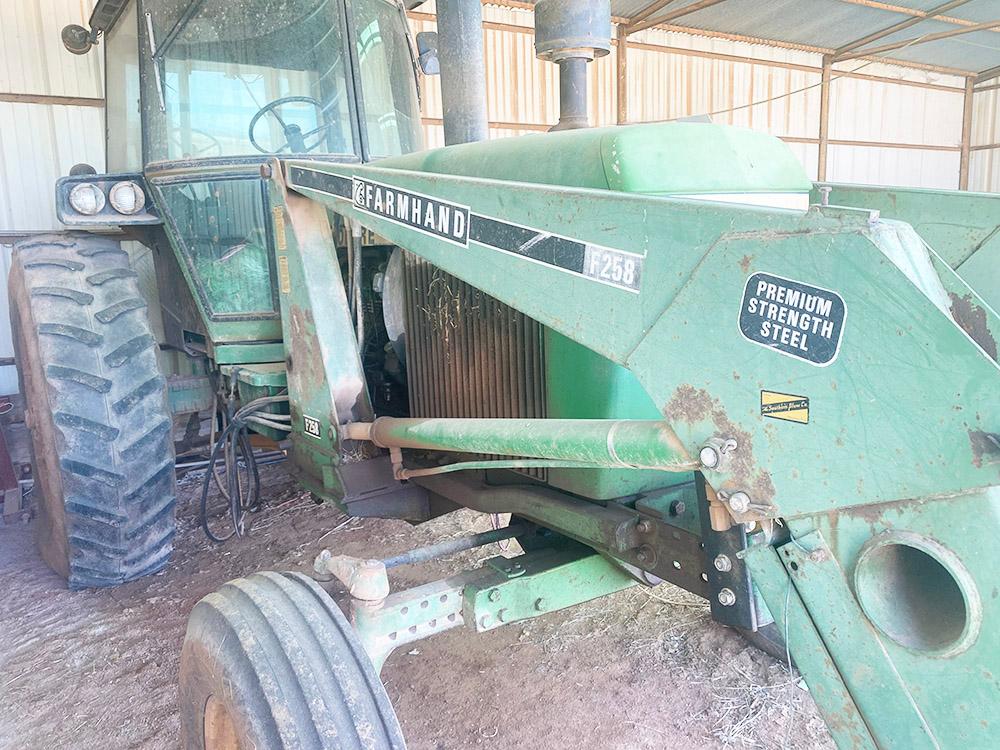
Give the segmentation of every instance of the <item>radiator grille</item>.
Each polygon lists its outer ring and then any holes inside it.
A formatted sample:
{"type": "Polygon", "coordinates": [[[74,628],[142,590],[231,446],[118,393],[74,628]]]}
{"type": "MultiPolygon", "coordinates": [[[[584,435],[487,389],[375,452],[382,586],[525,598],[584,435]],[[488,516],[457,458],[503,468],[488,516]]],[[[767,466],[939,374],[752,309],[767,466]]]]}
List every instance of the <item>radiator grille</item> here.
{"type": "MultiPolygon", "coordinates": [[[[532,319],[408,252],[404,252],[407,328],[407,365],[411,415],[417,417],[460,418],[544,418],[546,413],[544,392],[542,326],[532,319]]],[[[524,472],[544,480],[544,469],[524,472]]]]}

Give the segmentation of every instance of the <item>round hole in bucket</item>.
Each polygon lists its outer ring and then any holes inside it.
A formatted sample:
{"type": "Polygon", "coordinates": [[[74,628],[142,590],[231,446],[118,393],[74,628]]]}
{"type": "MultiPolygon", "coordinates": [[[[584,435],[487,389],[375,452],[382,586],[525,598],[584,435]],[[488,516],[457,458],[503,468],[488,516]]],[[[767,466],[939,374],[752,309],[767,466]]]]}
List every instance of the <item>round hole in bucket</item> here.
{"type": "Polygon", "coordinates": [[[872,539],[863,547],[854,574],[856,595],[867,617],[880,630],[900,645],[935,656],[953,656],[968,648],[976,640],[982,616],[980,600],[973,579],[956,555],[938,542],[911,532],[888,532],[872,539]]]}

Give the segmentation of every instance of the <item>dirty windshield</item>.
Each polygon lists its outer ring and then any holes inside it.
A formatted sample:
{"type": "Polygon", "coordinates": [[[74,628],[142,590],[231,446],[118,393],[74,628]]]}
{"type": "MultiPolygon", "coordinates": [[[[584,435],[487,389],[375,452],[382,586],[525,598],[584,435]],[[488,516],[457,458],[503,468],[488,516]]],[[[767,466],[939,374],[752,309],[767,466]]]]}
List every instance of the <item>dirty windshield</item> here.
{"type": "Polygon", "coordinates": [[[348,58],[340,0],[196,0],[187,4],[166,2],[151,20],[168,131],[164,157],[172,159],[271,153],[354,153],[348,90],[348,58]]]}

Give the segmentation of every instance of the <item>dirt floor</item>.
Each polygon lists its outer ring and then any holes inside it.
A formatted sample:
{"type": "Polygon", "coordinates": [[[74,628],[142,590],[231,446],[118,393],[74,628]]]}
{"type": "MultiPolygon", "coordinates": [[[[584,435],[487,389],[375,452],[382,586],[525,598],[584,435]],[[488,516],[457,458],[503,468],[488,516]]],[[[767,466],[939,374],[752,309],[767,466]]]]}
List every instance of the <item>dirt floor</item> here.
{"type": "MultiPolygon", "coordinates": [[[[412,749],[527,748],[627,750],[643,748],[833,748],[804,683],[784,665],[746,645],[738,635],[711,622],[702,601],[666,584],[654,589],[637,589],[481,635],[460,628],[396,652],[381,673],[412,749]]],[[[182,480],[176,553],[169,571],[111,590],[70,593],[34,551],[31,524],[0,529],[0,749],[178,748],[176,673],[188,613],[197,600],[227,580],[262,569],[307,570],[320,548],[356,555],[387,555],[489,526],[488,517],[463,511],[415,528],[401,522],[348,519],[335,510],[317,506],[295,488],[280,465],[263,469],[268,504],[250,538],[213,547],[198,528],[194,504],[201,476],[189,474],[182,480]]],[[[500,553],[496,546],[415,568],[401,568],[392,583],[398,587],[427,582],[500,553]]],[[[330,590],[343,603],[343,591],[330,590]]]]}

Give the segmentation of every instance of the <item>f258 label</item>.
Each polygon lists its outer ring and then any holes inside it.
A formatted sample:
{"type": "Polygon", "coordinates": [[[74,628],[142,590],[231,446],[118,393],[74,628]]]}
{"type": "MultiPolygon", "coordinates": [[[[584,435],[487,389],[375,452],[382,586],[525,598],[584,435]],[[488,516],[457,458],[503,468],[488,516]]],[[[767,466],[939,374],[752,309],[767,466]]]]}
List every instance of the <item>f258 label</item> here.
{"type": "Polygon", "coordinates": [[[585,252],[583,273],[588,277],[632,290],[637,291],[640,287],[642,264],[642,257],[640,256],[605,247],[590,245],[585,245],[585,252]]]}

